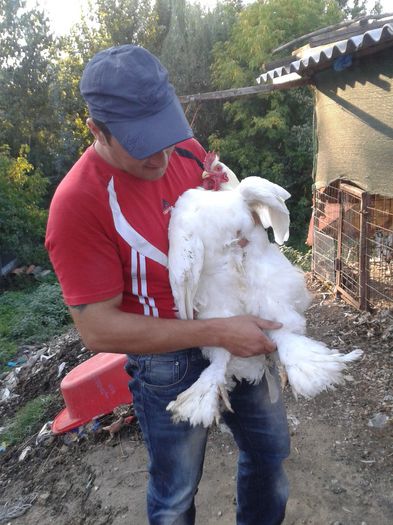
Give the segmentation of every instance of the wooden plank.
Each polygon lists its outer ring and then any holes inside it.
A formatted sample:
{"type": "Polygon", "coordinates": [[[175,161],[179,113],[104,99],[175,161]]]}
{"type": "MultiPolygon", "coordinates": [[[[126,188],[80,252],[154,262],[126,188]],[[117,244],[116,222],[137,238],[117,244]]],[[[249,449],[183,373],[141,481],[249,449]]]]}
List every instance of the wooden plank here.
{"type": "Polygon", "coordinates": [[[288,82],[275,84],[268,84],[238,88],[229,89],[220,91],[201,93],[179,96],[180,103],[184,104],[195,101],[214,100],[219,100],[259,94],[268,94],[275,91],[283,90],[307,85],[311,83],[309,78],[305,77],[300,79],[288,82]]]}
{"type": "Polygon", "coordinates": [[[263,67],[265,71],[269,71],[275,69],[279,67],[285,67],[298,60],[299,60],[299,56],[293,56],[291,55],[271,62],[265,63],[263,67]]]}
{"type": "Polygon", "coordinates": [[[370,281],[369,266],[367,263],[368,254],[367,245],[368,240],[367,237],[367,219],[370,197],[368,193],[364,192],[361,197],[360,222],[360,240],[359,263],[359,275],[360,297],[360,310],[369,310],[369,287],[370,281]]]}
{"type": "Polygon", "coordinates": [[[343,190],[348,193],[360,199],[364,193],[364,190],[353,185],[340,181],[340,190],[343,190]]]}
{"type": "Polygon", "coordinates": [[[352,305],[357,309],[361,309],[359,307],[359,301],[355,300],[348,292],[341,288],[340,288],[336,290],[336,296],[343,297],[345,301],[349,303],[352,305]]]}
{"type": "Polygon", "coordinates": [[[343,219],[343,202],[342,193],[340,190],[338,193],[339,217],[338,224],[337,247],[337,252],[335,261],[336,279],[335,285],[336,295],[343,291],[341,287],[342,269],[342,233],[343,227],[342,229],[343,219]]]}

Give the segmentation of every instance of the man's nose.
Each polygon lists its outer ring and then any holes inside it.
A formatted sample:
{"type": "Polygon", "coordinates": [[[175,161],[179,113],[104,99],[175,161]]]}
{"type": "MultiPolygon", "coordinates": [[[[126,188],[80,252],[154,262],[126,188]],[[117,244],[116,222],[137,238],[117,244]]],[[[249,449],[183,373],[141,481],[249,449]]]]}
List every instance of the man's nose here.
{"type": "Polygon", "coordinates": [[[172,146],[171,148],[168,148],[156,153],[149,157],[149,163],[156,166],[161,166],[165,165],[168,161],[170,155],[173,150],[172,146]]]}

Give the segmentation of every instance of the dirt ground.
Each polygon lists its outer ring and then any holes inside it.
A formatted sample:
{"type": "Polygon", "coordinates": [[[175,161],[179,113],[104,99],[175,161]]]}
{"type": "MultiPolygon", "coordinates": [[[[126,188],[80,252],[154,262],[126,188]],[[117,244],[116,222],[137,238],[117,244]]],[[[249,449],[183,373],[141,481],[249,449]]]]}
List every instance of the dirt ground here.
{"type": "MultiPolygon", "coordinates": [[[[285,395],[292,438],[292,453],[285,464],[292,488],[284,525],[391,525],[393,521],[393,341],[392,319],[385,310],[372,315],[358,312],[342,302],[334,299],[319,286],[314,285],[315,300],[308,313],[308,334],[344,352],[357,348],[365,351],[363,359],[350,367],[346,384],[311,401],[295,400],[287,386],[285,395]]],[[[35,446],[35,435],[18,447],[13,447],[0,454],[0,522],[15,525],[127,525],[146,525],[145,492],[147,480],[146,455],[136,420],[111,439],[107,431],[87,432],[78,439],[76,434],[51,438],[35,446]],[[17,459],[29,444],[31,449],[23,461],[17,459]],[[26,512],[19,517],[11,518],[24,508],[26,512]]],[[[230,434],[221,426],[211,428],[203,477],[197,497],[197,525],[233,525],[235,521],[235,484],[237,451],[230,434]]],[[[58,366],[44,368],[33,374],[27,374],[18,385],[19,403],[42,393],[59,391],[58,366]]],[[[57,349],[59,363],[67,357],[67,371],[87,357],[75,332],[71,332],[50,344],[57,349]]],[[[0,405],[0,426],[4,425],[15,407],[15,402],[0,405]]],[[[48,421],[62,408],[62,397],[57,393],[54,404],[46,415],[48,421]]],[[[107,416],[107,422],[113,421],[113,416],[107,416]]]]}

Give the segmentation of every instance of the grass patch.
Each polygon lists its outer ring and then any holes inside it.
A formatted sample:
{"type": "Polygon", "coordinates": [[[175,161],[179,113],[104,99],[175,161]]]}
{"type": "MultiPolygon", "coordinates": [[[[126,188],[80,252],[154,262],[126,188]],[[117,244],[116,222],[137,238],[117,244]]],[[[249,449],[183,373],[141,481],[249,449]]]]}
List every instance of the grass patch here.
{"type": "Polygon", "coordinates": [[[0,371],[7,361],[16,354],[19,345],[45,342],[55,335],[61,334],[69,325],[71,321],[67,307],[63,303],[60,287],[58,283],[43,282],[32,288],[22,291],[6,291],[0,295],[0,371]]]}
{"type": "Polygon", "coordinates": [[[0,336],[0,374],[4,365],[4,364],[11,360],[16,354],[18,349],[18,345],[14,342],[4,337],[0,336]]]}
{"type": "Polygon", "coordinates": [[[5,443],[6,446],[21,444],[25,438],[37,432],[44,416],[53,399],[53,395],[47,395],[45,396],[40,396],[26,403],[23,407],[19,409],[13,417],[10,423],[0,435],[0,441],[5,443]]]}
{"type": "Polygon", "coordinates": [[[304,271],[311,271],[312,254],[312,250],[310,248],[307,252],[302,252],[292,247],[288,246],[281,246],[280,249],[290,262],[299,267],[304,271]]]}

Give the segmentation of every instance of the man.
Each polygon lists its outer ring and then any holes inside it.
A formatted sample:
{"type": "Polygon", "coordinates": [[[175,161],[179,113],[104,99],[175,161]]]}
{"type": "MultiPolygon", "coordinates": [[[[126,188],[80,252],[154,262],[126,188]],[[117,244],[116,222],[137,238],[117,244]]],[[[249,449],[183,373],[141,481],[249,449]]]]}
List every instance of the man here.
{"type": "MultiPolygon", "coordinates": [[[[94,352],[127,353],[135,408],[149,454],[148,518],[151,525],[192,525],[195,521],[194,498],[202,472],[207,430],[184,423],[174,424],[166,410],[167,404],[194,382],[208,363],[203,359],[199,346],[219,346],[238,356],[246,357],[275,351],[274,345],[263,331],[279,328],[280,324],[250,316],[187,321],[177,319],[166,266],[168,249],[168,225],[171,207],[185,190],[200,185],[204,150],[195,140],[164,68],[156,58],[141,47],[126,45],[101,51],[87,64],[81,80],[81,92],[88,105],[90,114],[87,124],[95,140],[59,185],[50,208],[46,244],[74,322],[88,348],[94,352]]],[[[238,480],[237,525],[270,525],[282,523],[289,489],[281,461],[288,455],[289,443],[285,412],[281,400],[274,404],[270,403],[266,384],[264,380],[258,387],[239,382],[230,396],[234,413],[222,415],[233,433],[240,450],[238,480]]]]}

